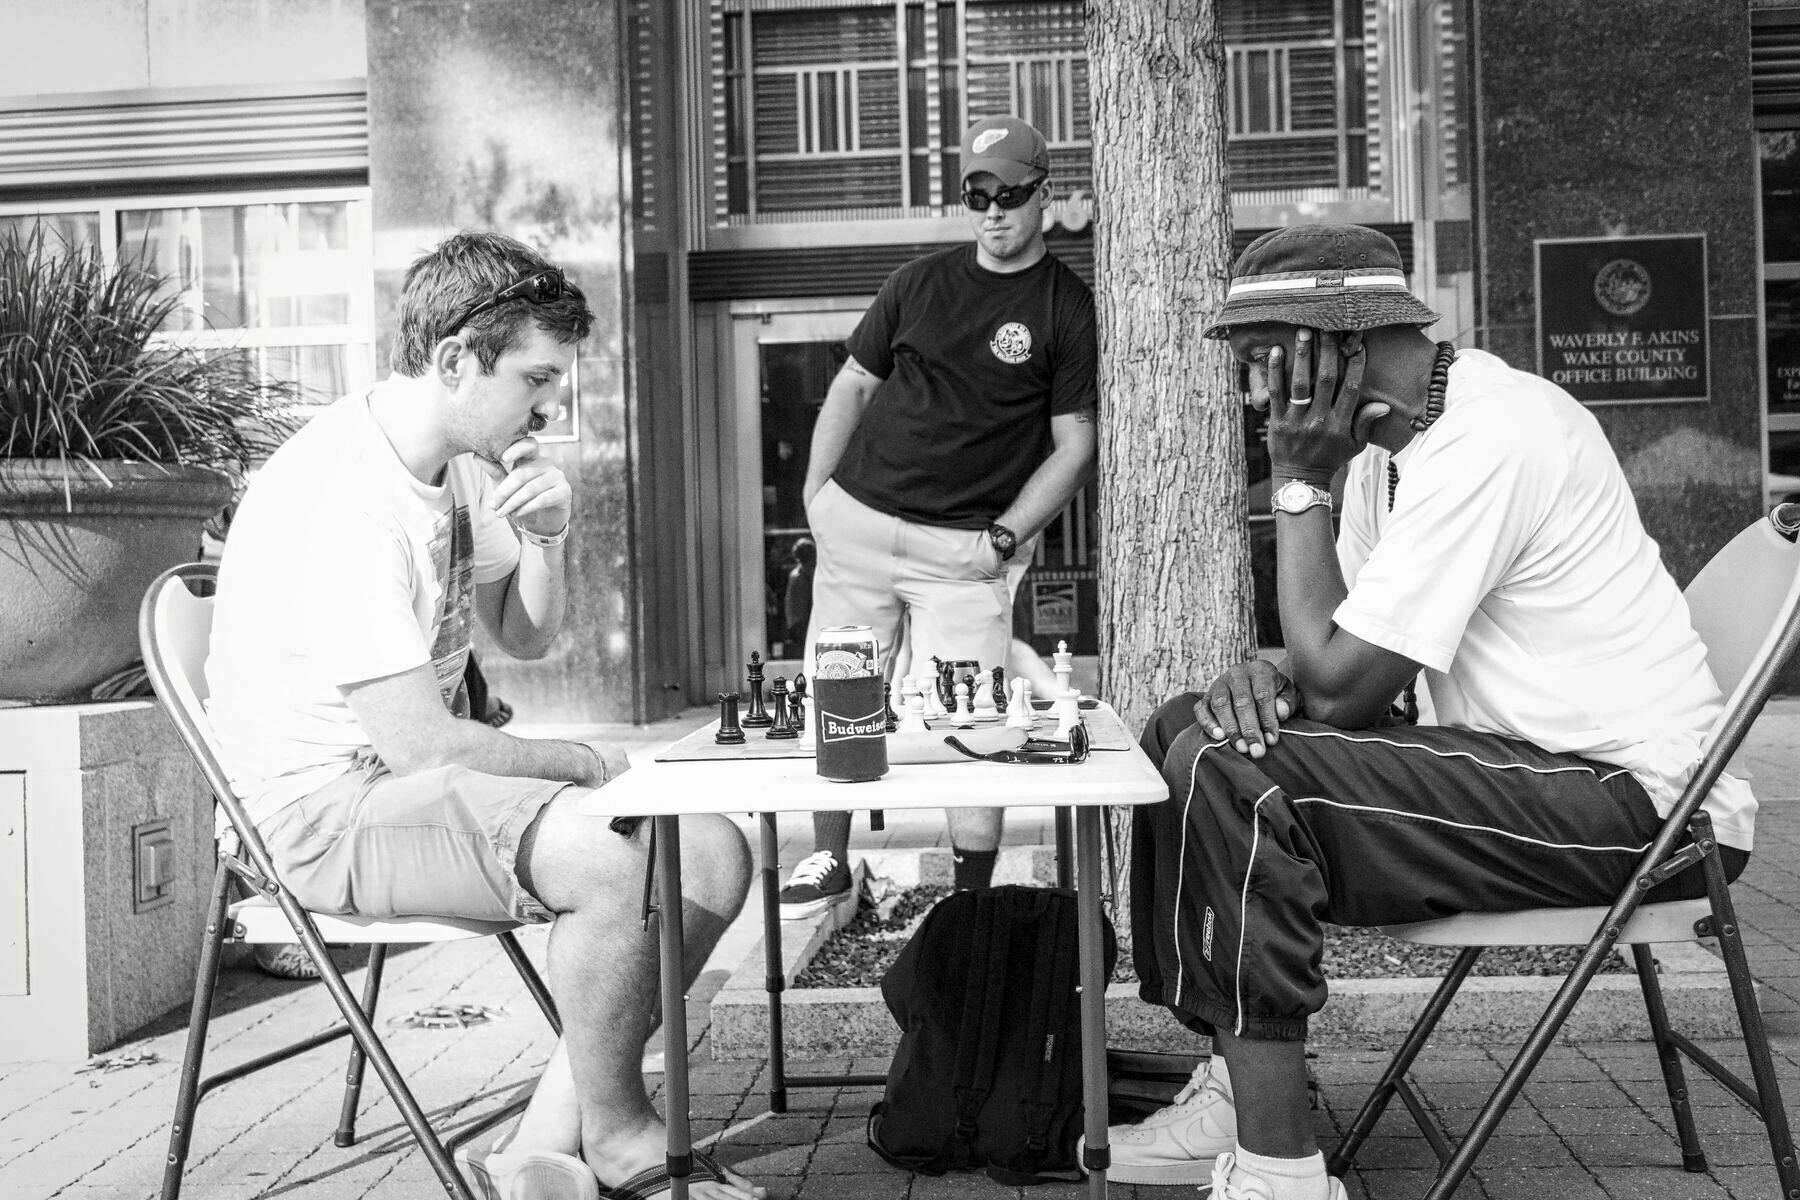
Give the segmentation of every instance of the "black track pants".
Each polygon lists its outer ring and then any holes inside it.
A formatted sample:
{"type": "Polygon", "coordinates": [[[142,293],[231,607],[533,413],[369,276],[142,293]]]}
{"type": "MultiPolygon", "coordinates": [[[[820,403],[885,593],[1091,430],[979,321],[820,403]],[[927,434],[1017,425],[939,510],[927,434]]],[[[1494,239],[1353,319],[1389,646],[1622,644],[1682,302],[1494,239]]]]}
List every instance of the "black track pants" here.
{"type": "MultiPolygon", "coordinates": [[[[1194,694],[1185,694],[1160,708],[1144,734],[1143,745],[1170,785],[1170,800],[1134,810],[1131,911],[1141,998],[1167,1006],[1191,1028],[1263,1039],[1299,1040],[1325,1000],[1321,922],[1365,926],[1426,920],[1464,912],[1611,904],[1662,824],[1647,793],[1628,771],[1496,736],[1433,726],[1344,731],[1305,720],[1290,723],[1260,760],[1207,740],[1193,719],[1194,694]]],[[[1652,893],[1657,901],[1705,894],[1697,866],[1652,893]]],[[[1729,877],[1741,871],[1748,855],[1725,847],[1721,855],[1729,877]]]]}

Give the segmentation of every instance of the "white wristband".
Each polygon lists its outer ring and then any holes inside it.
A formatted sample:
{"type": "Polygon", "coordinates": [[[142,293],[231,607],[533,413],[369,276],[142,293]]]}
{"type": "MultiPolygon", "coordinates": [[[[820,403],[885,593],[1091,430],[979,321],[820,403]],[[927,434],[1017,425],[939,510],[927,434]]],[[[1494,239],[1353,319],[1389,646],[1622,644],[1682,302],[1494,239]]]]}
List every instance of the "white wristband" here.
{"type": "Polygon", "coordinates": [[[567,540],[570,530],[570,523],[566,522],[562,529],[553,535],[540,535],[522,526],[515,527],[521,538],[540,548],[553,548],[561,545],[567,540]]]}

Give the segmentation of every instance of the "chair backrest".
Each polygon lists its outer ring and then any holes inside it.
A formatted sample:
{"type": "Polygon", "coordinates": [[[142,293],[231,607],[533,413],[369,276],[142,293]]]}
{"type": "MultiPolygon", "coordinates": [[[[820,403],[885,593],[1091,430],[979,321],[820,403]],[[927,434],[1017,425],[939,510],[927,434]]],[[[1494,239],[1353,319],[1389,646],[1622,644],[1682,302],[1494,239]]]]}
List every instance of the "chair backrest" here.
{"type": "Polygon", "coordinates": [[[213,619],[216,568],[210,564],[192,563],[171,567],[150,584],[139,610],[139,639],[146,670],[158,698],[240,838],[254,832],[221,764],[216,738],[204,705],[208,695],[205,671],[213,619]]]}
{"type": "MultiPolygon", "coordinates": [[[[1760,667],[1774,654],[1784,632],[1800,606],[1800,545],[1778,530],[1772,512],[1737,535],[1709,561],[1684,591],[1693,624],[1707,652],[1707,663],[1726,700],[1725,707],[1708,740],[1716,736],[1730,715],[1743,706],[1760,667]]],[[[1767,695],[1754,701],[1759,709],[1767,695]]]]}

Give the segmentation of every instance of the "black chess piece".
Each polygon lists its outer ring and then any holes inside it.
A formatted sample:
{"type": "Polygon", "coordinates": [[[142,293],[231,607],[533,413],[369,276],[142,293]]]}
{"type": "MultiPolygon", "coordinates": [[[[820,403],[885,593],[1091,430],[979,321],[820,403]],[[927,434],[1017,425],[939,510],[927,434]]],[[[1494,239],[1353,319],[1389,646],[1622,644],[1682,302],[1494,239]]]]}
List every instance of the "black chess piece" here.
{"type": "Polygon", "coordinates": [[[789,714],[787,682],[783,676],[776,676],[771,687],[771,693],[773,716],[771,725],[764,734],[766,739],[775,740],[786,740],[798,738],[799,734],[791,722],[789,714]]]}
{"type": "Polygon", "coordinates": [[[934,686],[941,705],[948,710],[954,711],[953,676],[953,667],[933,654],[931,658],[934,665],[934,686]]]}
{"type": "Polygon", "coordinates": [[[997,666],[992,669],[992,696],[997,709],[1004,713],[1009,706],[1009,702],[1004,683],[1003,669],[997,666]]]}
{"type": "Polygon", "coordinates": [[[797,673],[792,683],[789,700],[792,723],[797,732],[803,733],[806,725],[805,701],[807,694],[807,681],[804,675],[797,673]]]}
{"type": "Polygon", "coordinates": [[[970,711],[972,712],[974,707],[976,692],[976,685],[975,676],[971,673],[965,673],[961,682],[968,692],[970,711]]]}
{"type": "Polygon", "coordinates": [[[763,728],[773,724],[773,719],[766,710],[763,693],[764,665],[759,652],[753,651],[748,662],[748,708],[740,724],[747,728],[763,728]]]}
{"type": "MultiPolygon", "coordinates": [[[[898,717],[891,704],[892,694],[892,682],[884,682],[883,687],[885,722],[885,731],[889,733],[896,732],[898,727],[898,717]]],[[[872,824],[872,828],[879,828],[879,827],[872,824]]]]}
{"type": "Polygon", "coordinates": [[[746,740],[738,715],[738,702],[740,698],[737,692],[720,692],[718,696],[720,711],[720,727],[715,736],[715,743],[725,745],[743,744],[746,740]]]}

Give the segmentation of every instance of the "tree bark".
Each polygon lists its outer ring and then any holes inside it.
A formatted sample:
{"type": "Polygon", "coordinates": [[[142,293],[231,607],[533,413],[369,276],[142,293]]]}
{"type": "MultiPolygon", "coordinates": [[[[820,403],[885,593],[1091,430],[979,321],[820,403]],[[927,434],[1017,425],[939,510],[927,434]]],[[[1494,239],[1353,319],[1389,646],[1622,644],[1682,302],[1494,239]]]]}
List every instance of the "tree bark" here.
{"type": "MultiPolygon", "coordinates": [[[[1087,0],[1086,33],[1092,100],[1092,140],[1096,202],[1095,276],[1099,343],[1100,685],[1130,728],[1140,730],[1156,706],[1177,692],[1202,686],[1226,667],[1254,654],[1242,412],[1226,349],[1200,337],[1205,318],[1222,303],[1231,260],[1231,215],[1225,152],[1226,57],[1215,0],[1087,0]]],[[[1122,925],[1130,813],[1115,809],[1115,922],[1122,925]]]]}

